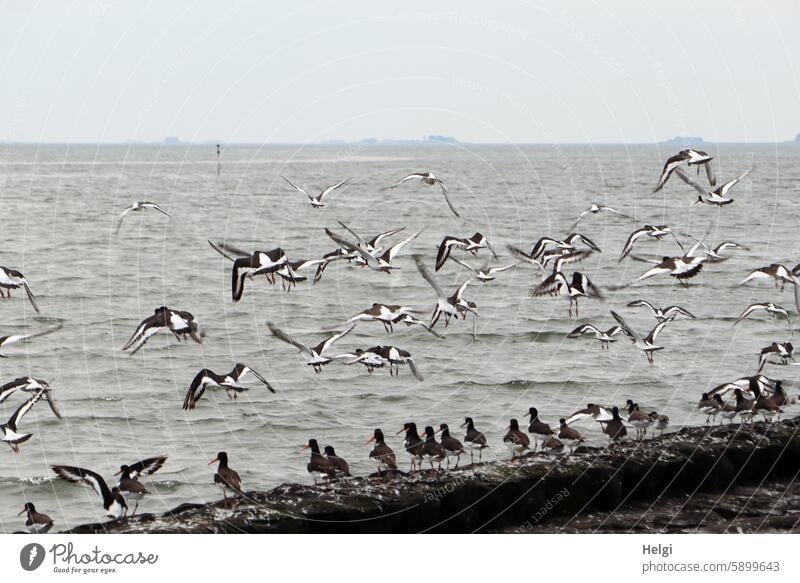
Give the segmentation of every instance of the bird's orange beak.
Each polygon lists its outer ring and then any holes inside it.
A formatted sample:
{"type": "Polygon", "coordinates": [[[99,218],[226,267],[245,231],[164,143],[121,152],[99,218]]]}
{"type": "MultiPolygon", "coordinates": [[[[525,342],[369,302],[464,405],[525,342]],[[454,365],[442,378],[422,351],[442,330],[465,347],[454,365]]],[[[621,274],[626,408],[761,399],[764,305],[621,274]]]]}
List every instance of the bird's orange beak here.
{"type": "Polygon", "coordinates": [[[368,439],[366,443],[369,444],[375,441],[375,437],[373,435],[372,437],[368,439]]]}
{"type": "MultiPolygon", "coordinates": [[[[122,470],[120,470],[112,475],[116,476],[119,475],[122,473],[122,470]]],[[[216,461],[215,459],[214,461],[216,461]]]]}
{"type": "Polygon", "coordinates": [[[444,429],[440,428],[438,429],[433,433],[436,434],[437,434],[443,431],[443,430],[444,429]]]}
{"type": "Polygon", "coordinates": [[[27,508],[23,508],[23,509],[20,513],[19,512],[17,516],[19,516],[26,512],[27,510],[27,508]]]}
{"type": "Polygon", "coordinates": [[[467,422],[465,422],[461,424],[460,427],[461,428],[462,428],[467,426],[467,422]]]}
{"type": "Polygon", "coordinates": [[[395,434],[398,435],[404,432],[405,430],[406,432],[406,428],[405,427],[401,429],[395,434]]]}
{"type": "Polygon", "coordinates": [[[302,449],[305,450],[310,448],[311,447],[307,444],[306,444],[302,446],[302,449]]]}
{"type": "Polygon", "coordinates": [[[208,463],[209,466],[217,462],[218,462],[218,458],[211,459],[208,463]]]}

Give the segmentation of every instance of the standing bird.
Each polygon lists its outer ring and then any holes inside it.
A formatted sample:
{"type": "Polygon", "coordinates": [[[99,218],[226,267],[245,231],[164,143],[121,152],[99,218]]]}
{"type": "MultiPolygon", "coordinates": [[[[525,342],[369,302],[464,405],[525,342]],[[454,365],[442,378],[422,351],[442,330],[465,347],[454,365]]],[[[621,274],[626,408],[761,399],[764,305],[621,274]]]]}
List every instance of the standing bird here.
{"type": "Polygon", "coordinates": [[[348,463],[342,458],[337,455],[333,447],[334,446],[327,445],[324,449],[325,456],[328,462],[330,462],[333,472],[333,477],[337,478],[350,477],[351,475],[348,463]]]}
{"type": "Polygon", "coordinates": [[[128,509],[127,504],[118,487],[109,488],[102,476],[90,470],[73,466],[54,465],[50,467],[58,477],[67,481],[91,488],[97,495],[101,497],[105,514],[113,519],[118,520],[126,516],[128,509]]]}
{"type": "Polygon", "coordinates": [[[448,195],[448,191],[444,183],[431,172],[416,172],[406,176],[395,183],[384,188],[383,190],[393,189],[398,187],[408,181],[416,179],[420,180],[421,183],[430,186],[439,185],[443,195],[450,209],[456,217],[461,217],[453,205],[448,195]]]}
{"type": "Polygon", "coordinates": [[[539,437],[541,437],[543,441],[554,435],[554,432],[549,425],[541,421],[538,417],[538,409],[530,406],[529,411],[526,415],[530,417],[530,423],[528,428],[528,432],[534,435],[534,451],[537,449],[539,437]]]}
{"type": "Polygon", "coordinates": [[[473,419],[470,417],[465,417],[465,420],[461,427],[466,427],[466,432],[464,440],[466,446],[470,451],[471,461],[474,465],[474,451],[478,449],[479,455],[479,463],[482,459],[482,450],[489,447],[485,435],[475,428],[473,419]]]}
{"type": "Polygon", "coordinates": [[[287,178],[282,176],[280,177],[295,189],[309,198],[309,202],[313,208],[320,208],[325,206],[323,199],[334,191],[347,184],[352,179],[350,178],[346,179],[325,188],[317,195],[313,196],[287,178]]]}
{"type": "Polygon", "coordinates": [[[584,439],[578,431],[568,426],[566,420],[563,418],[559,418],[559,430],[557,435],[558,439],[567,444],[570,448],[570,450],[574,450],[578,445],[584,441],[584,439]]]}
{"type": "Polygon", "coordinates": [[[241,488],[241,479],[239,475],[236,471],[229,467],[228,462],[228,454],[223,451],[218,453],[216,457],[208,462],[209,466],[218,462],[217,470],[214,475],[214,482],[218,487],[222,489],[224,497],[224,505],[227,506],[228,492],[232,492],[232,495],[243,495],[241,488]]]}
{"type": "Polygon", "coordinates": [[[432,426],[426,426],[424,443],[421,452],[423,461],[429,461],[432,471],[434,468],[434,462],[438,463],[438,471],[441,471],[441,463],[446,458],[447,453],[444,447],[436,441],[435,432],[432,426]]]}
{"type": "Polygon", "coordinates": [[[457,468],[460,460],[460,456],[465,453],[463,445],[461,442],[450,434],[449,428],[446,423],[441,423],[439,431],[441,434],[440,442],[446,453],[447,463],[447,468],[449,469],[451,457],[456,457],[456,462],[454,468],[457,468]]]}
{"type": "Polygon", "coordinates": [[[627,403],[629,412],[628,421],[636,430],[637,435],[635,439],[642,440],[646,436],[647,430],[653,422],[649,415],[645,414],[640,408],[638,404],[629,399],[627,403]]]}
{"type": "Polygon", "coordinates": [[[664,349],[664,347],[655,345],[656,340],[658,335],[667,323],[671,322],[672,318],[661,321],[655,326],[645,338],[642,338],[640,334],[629,326],[624,319],[612,310],[611,314],[636,346],[638,348],[644,352],[650,365],[654,364],[653,352],[664,349]]]}
{"type": "Polygon", "coordinates": [[[673,172],[684,164],[690,165],[698,165],[698,172],[700,164],[705,167],[709,184],[713,186],[716,184],[716,179],[711,162],[713,158],[703,151],[692,149],[684,149],[677,154],[671,157],[666,161],[657,185],[654,189],[654,193],[662,189],[673,172]]]}
{"type": "Polygon", "coordinates": [[[29,533],[34,534],[43,534],[48,532],[53,526],[53,520],[45,514],[37,512],[33,503],[27,502],[24,506],[23,510],[17,515],[27,514],[25,525],[29,533]]]}
{"type": "Polygon", "coordinates": [[[511,461],[522,454],[525,450],[529,449],[530,441],[529,437],[519,429],[519,425],[517,419],[511,419],[506,434],[503,438],[504,444],[508,447],[512,454],[511,461]]]}
{"type": "Polygon", "coordinates": [[[27,433],[19,433],[18,428],[19,422],[22,418],[42,397],[47,390],[40,389],[16,410],[5,424],[0,425],[0,441],[8,444],[13,453],[19,453],[19,445],[29,440],[33,434],[27,433]]]}
{"type": "Polygon", "coordinates": [[[403,446],[405,450],[411,458],[411,470],[412,474],[416,465],[418,470],[421,469],[422,453],[424,442],[420,437],[414,422],[406,422],[402,429],[397,432],[399,434],[405,432],[405,437],[403,446]]]}
{"type": "Polygon", "coordinates": [[[0,298],[10,299],[12,290],[20,289],[18,288],[23,287],[29,300],[36,313],[41,313],[35,297],[24,275],[19,271],[4,266],[0,266],[0,298]],[[5,295],[3,292],[5,289],[5,295]]]}
{"type": "Polygon", "coordinates": [[[381,429],[376,428],[372,436],[366,443],[375,443],[369,454],[370,459],[374,460],[376,464],[379,477],[381,477],[381,473],[393,473],[397,472],[397,468],[396,457],[393,451],[385,442],[384,435],[381,429]]]}
{"type": "Polygon", "coordinates": [[[311,474],[315,484],[320,480],[332,479],[335,475],[335,468],[332,462],[325,457],[321,452],[318,443],[316,439],[309,439],[302,449],[310,449],[310,459],[307,465],[307,471],[311,474]]]}
{"type": "Polygon", "coordinates": [[[152,209],[168,217],[169,219],[174,220],[174,217],[161,208],[158,204],[152,202],[142,201],[133,202],[127,209],[126,208],[120,217],[115,231],[115,235],[119,233],[122,223],[126,216],[132,212],[138,212],[147,209],[152,209]]]}
{"type": "Polygon", "coordinates": [[[333,344],[351,332],[356,324],[352,324],[344,330],[329,337],[314,347],[309,347],[295,340],[283,331],[275,326],[269,321],[267,324],[271,332],[276,338],[293,346],[306,355],[307,365],[312,366],[315,373],[320,373],[323,366],[333,361],[333,359],[325,355],[333,344]]]}
{"type": "Polygon", "coordinates": [[[150,475],[156,472],[162,467],[168,456],[157,456],[159,457],[148,458],[130,465],[121,465],[119,470],[116,475],[120,475],[118,487],[119,491],[127,501],[132,500],[136,503],[131,516],[135,515],[139,502],[148,492],[138,479],[141,476],[145,476],[150,475]]]}
{"type": "Polygon", "coordinates": [[[202,369],[195,375],[185,396],[183,410],[191,410],[195,408],[197,402],[202,396],[207,388],[217,387],[225,389],[229,399],[237,399],[239,393],[249,389],[240,382],[248,373],[252,373],[273,395],[276,391],[268,381],[258,373],[244,364],[237,363],[232,371],[223,376],[208,369],[202,369]]]}
{"type": "Polygon", "coordinates": [[[715,417],[719,414],[721,407],[719,403],[714,398],[709,396],[709,393],[703,393],[697,407],[700,411],[706,415],[706,425],[712,424],[713,426],[715,417]]]}
{"type": "Polygon", "coordinates": [[[134,354],[147,343],[150,337],[162,330],[167,329],[171,331],[178,341],[186,340],[187,335],[198,344],[202,344],[202,337],[198,330],[198,326],[192,314],[186,311],[173,310],[165,306],[160,306],[154,310],[153,315],[142,320],[134,333],[122,348],[123,351],[131,350],[130,355],[134,354]]]}
{"type": "Polygon", "coordinates": [[[612,419],[606,423],[603,431],[608,437],[610,442],[619,440],[627,435],[627,430],[620,416],[618,407],[615,406],[611,409],[612,419]]]}
{"type": "Polygon", "coordinates": [[[674,319],[678,315],[683,315],[694,320],[697,317],[687,310],[679,306],[672,305],[665,308],[657,308],[644,299],[638,299],[627,304],[626,307],[647,307],[652,312],[656,319],[660,322],[674,319]]]}

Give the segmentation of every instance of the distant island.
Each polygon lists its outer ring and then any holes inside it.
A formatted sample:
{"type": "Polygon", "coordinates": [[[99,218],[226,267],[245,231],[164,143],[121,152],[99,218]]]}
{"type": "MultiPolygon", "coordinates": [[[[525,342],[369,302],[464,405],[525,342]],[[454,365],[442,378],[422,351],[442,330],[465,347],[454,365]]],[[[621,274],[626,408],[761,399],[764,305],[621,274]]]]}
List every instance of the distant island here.
{"type": "Polygon", "coordinates": [[[705,140],[701,137],[695,136],[677,136],[672,138],[665,141],[664,144],[670,144],[684,146],[699,145],[706,144],[705,140]]]}
{"type": "Polygon", "coordinates": [[[800,143],[800,132],[798,135],[797,133],[795,140],[793,140],[797,143],[800,143]]]}

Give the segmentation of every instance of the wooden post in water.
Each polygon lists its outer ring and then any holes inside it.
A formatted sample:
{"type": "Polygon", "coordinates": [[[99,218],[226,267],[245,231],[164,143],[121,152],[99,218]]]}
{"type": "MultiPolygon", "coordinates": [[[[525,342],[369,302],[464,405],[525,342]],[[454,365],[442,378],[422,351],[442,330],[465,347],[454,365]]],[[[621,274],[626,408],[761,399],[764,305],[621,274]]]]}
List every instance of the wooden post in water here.
{"type": "Polygon", "coordinates": [[[219,177],[221,170],[221,162],[220,158],[221,154],[220,144],[216,144],[217,162],[217,174],[219,177]]]}

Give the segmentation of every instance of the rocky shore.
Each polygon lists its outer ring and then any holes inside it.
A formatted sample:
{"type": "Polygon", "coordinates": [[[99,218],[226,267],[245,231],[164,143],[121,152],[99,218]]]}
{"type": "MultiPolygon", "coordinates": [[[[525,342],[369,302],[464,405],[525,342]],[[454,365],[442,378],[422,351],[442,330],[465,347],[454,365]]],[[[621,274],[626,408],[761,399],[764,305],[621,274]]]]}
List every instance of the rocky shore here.
{"type": "MultiPolygon", "coordinates": [[[[607,448],[580,447],[569,457],[555,458],[536,453],[518,462],[485,462],[442,473],[423,471],[413,476],[399,475],[380,480],[375,475],[321,486],[285,484],[267,492],[249,491],[235,505],[221,501],[204,504],[185,503],[162,515],[144,514],[124,520],[82,525],[66,532],[77,533],[304,533],[533,532],[758,532],[791,531],[800,528],[800,486],[794,483],[800,470],[800,417],[773,423],[688,428],[641,442],[630,441],[607,448]]],[[[405,456],[400,453],[397,458],[405,464],[405,456]]]]}

